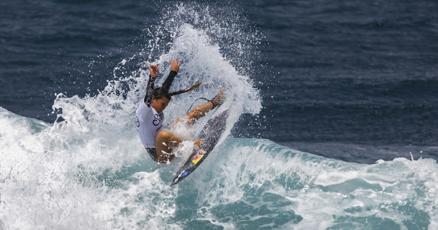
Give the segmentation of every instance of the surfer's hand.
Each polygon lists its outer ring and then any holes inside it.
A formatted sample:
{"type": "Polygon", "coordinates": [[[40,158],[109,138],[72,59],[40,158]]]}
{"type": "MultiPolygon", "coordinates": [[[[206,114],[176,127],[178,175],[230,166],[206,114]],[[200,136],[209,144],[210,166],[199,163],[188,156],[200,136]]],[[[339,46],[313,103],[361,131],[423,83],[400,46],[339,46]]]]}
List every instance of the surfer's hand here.
{"type": "Polygon", "coordinates": [[[180,71],[179,70],[179,68],[181,64],[181,62],[176,59],[172,59],[170,63],[170,70],[176,72],[180,71]]]}
{"type": "Polygon", "coordinates": [[[158,74],[159,70],[158,65],[150,65],[149,67],[149,71],[150,75],[152,78],[156,78],[158,74]]]}

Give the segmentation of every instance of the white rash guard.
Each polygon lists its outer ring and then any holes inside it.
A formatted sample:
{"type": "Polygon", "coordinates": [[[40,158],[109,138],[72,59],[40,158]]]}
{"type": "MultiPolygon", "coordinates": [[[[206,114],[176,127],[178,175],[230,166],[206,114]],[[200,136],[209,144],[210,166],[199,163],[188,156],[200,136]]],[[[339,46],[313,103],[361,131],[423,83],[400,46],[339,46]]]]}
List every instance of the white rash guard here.
{"type": "Polygon", "coordinates": [[[136,111],[137,123],[137,129],[142,143],[145,148],[155,148],[156,138],[157,134],[160,130],[162,128],[162,124],[164,116],[163,112],[159,113],[151,106],[147,106],[143,101],[139,103],[136,111]]]}

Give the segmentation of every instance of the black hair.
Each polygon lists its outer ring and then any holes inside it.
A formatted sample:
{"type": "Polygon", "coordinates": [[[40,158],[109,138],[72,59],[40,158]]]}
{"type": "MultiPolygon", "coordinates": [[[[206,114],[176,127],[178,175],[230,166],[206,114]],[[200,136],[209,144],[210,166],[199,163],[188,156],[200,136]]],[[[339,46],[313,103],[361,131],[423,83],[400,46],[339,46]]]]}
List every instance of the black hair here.
{"type": "Polygon", "coordinates": [[[167,92],[168,91],[162,88],[163,87],[159,87],[154,89],[153,90],[152,95],[152,99],[160,99],[164,97],[165,97],[169,100],[171,100],[171,96],[173,96],[167,92]]]}

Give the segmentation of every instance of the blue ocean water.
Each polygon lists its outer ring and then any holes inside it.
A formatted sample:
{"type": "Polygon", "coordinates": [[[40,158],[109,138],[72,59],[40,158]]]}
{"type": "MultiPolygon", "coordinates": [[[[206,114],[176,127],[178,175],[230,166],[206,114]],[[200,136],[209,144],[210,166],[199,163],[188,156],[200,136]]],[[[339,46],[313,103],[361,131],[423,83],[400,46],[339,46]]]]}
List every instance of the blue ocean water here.
{"type": "Polygon", "coordinates": [[[316,229],[438,229],[437,178],[438,88],[438,15],[438,3],[432,0],[408,1],[258,1],[223,2],[113,1],[3,0],[0,4],[0,163],[0,229],[316,229]],[[190,147],[188,142],[180,151],[177,161],[167,166],[156,166],[142,149],[132,122],[136,104],[142,97],[148,74],[139,68],[146,62],[159,62],[164,73],[169,59],[176,56],[183,60],[182,71],[175,87],[186,86],[201,78],[205,87],[191,96],[174,99],[169,107],[166,119],[170,121],[183,114],[197,96],[213,96],[221,85],[227,88],[227,104],[233,112],[227,126],[227,137],[192,176],[175,188],[169,188],[170,180],[190,147]]]}

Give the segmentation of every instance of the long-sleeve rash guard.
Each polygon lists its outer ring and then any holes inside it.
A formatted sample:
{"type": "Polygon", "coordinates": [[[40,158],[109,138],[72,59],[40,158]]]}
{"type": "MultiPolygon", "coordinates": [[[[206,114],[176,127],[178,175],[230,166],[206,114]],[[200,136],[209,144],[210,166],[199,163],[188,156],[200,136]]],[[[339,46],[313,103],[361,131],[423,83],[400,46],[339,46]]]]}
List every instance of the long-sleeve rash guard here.
{"type": "MultiPolygon", "coordinates": [[[[150,105],[155,88],[154,85],[155,79],[151,76],[149,76],[148,84],[147,85],[146,94],[143,101],[139,103],[136,112],[137,124],[137,129],[142,143],[145,148],[155,148],[156,137],[159,131],[161,130],[164,117],[163,111],[159,113],[150,105]]],[[[175,71],[171,71],[163,84],[160,89],[167,93],[169,90],[174,79],[177,74],[175,71]]]]}
{"type": "MultiPolygon", "coordinates": [[[[144,102],[148,105],[150,105],[151,100],[154,93],[155,85],[154,87],[155,78],[154,78],[150,76],[148,82],[146,92],[146,94],[144,98],[144,102]]],[[[171,70],[168,76],[165,81],[160,88],[160,91],[165,94],[169,94],[169,90],[174,79],[178,72],[172,71],[171,70]]]]}

